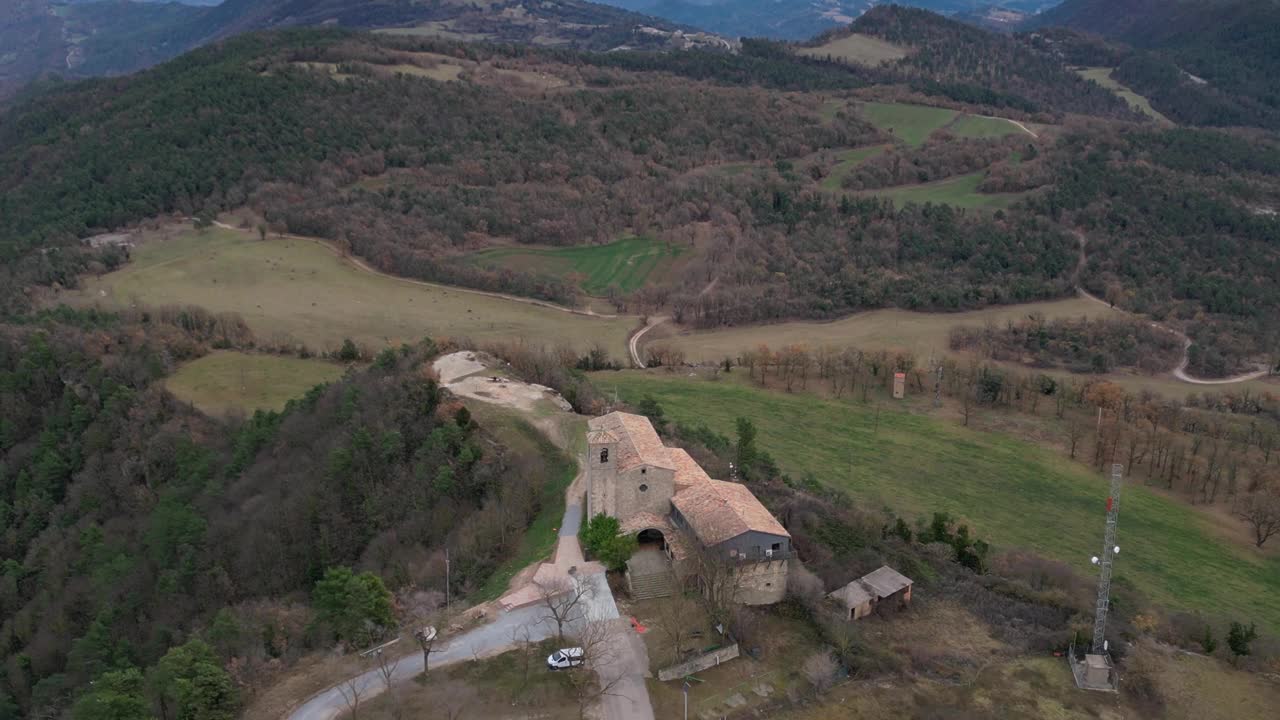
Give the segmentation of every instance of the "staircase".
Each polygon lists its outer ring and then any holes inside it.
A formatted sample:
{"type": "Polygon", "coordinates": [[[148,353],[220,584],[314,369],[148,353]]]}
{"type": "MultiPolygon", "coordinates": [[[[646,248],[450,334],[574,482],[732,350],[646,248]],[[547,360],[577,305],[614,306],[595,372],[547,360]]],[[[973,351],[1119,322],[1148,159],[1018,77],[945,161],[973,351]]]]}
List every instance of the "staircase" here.
{"type": "Polygon", "coordinates": [[[633,600],[640,600],[672,596],[672,585],[671,574],[667,572],[654,573],[641,575],[629,571],[626,573],[629,593],[633,600]]]}

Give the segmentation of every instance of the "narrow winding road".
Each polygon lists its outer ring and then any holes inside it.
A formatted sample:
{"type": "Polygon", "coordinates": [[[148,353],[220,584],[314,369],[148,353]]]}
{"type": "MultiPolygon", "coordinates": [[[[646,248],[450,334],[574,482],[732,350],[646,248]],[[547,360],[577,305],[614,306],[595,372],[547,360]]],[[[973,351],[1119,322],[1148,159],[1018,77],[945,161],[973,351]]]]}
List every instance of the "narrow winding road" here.
{"type": "Polygon", "coordinates": [[[637,368],[644,369],[646,366],[639,354],[638,344],[640,340],[648,331],[667,320],[666,316],[654,316],[648,318],[646,325],[633,334],[629,340],[628,346],[632,361],[637,368]]]}
{"type": "MultiPolygon", "coordinates": [[[[568,635],[588,620],[607,623],[609,639],[601,660],[592,667],[606,691],[601,700],[605,720],[655,720],[644,679],[648,673],[648,659],[644,644],[632,629],[628,619],[621,617],[603,572],[585,576],[581,581],[591,585],[580,614],[568,623],[568,635]]],[[[430,654],[431,668],[498,654],[523,641],[527,630],[530,641],[539,641],[555,637],[557,629],[546,608],[540,603],[498,612],[489,622],[453,637],[430,654]]],[[[346,699],[354,688],[363,703],[387,690],[381,671],[375,668],[314,695],[287,716],[288,720],[333,720],[350,710],[346,699]]],[[[583,557],[577,537],[582,515],[580,498],[569,496],[559,531],[560,552],[576,553],[577,558],[583,557]]],[[[411,680],[423,672],[423,658],[420,652],[401,658],[393,671],[392,682],[397,684],[411,680]]],[[[581,485],[575,481],[570,487],[569,494],[581,485]]]]}
{"type": "MultiPolygon", "coordinates": [[[[1190,384],[1203,385],[1223,385],[1244,382],[1268,376],[1271,372],[1265,367],[1261,367],[1257,370],[1223,378],[1209,379],[1198,378],[1190,375],[1186,372],[1189,362],[1189,350],[1193,342],[1187,335],[1176,329],[1155,321],[1148,321],[1152,327],[1178,337],[1183,342],[1182,355],[1178,365],[1170,372],[1176,379],[1190,384]]],[[[1082,232],[1074,231],[1079,243],[1079,259],[1072,277],[1078,296],[1093,301],[1121,313],[1137,316],[1136,314],[1117,308],[1085,290],[1080,283],[1079,278],[1087,264],[1086,245],[1086,237],[1082,232]]]]}

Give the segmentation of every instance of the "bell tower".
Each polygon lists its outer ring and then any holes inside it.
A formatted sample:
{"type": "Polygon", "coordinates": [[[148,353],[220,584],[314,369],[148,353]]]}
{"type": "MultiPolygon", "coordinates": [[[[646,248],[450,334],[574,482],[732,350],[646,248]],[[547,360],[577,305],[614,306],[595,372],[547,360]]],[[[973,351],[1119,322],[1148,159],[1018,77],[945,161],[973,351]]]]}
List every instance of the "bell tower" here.
{"type": "Polygon", "coordinates": [[[588,519],[599,513],[616,517],[616,499],[618,438],[608,431],[602,430],[595,430],[588,433],[587,469],[588,487],[587,513],[588,519]]]}

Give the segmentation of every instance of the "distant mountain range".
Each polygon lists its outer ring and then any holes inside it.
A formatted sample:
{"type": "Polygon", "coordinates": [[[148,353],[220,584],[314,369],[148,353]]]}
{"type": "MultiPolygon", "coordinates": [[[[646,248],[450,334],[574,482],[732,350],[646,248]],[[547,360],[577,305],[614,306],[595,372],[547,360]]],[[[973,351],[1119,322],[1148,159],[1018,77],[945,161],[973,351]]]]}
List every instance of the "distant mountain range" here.
{"type": "MultiPolygon", "coordinates": [[[[874,0],[601,0],[612,5],[704,29],[730,38],[759,37],[788,40],[803,40],[847,24],[879,3],[874,0]]],[[[897,4],[922,8],[984,26],[1010,28],[1025,20],[1032,14],[1051,8],[1062,0],[900,0],[897,4]]]]}
{"type": "Polygon", "coordinates": [[[215,6],[199,0],[169,2],[34,0],[5,0],[0,3],[0,101],[12,95],[31,80],[50,73],[72,78],[127,73],[172,58],[194,47],[242,32],[275,28],[323,25],[362,29],[381,29],[452,38],[568,46],[599,51],[624,47],[671,48],[702,44],[727,48],[726,42],[671,22],[584,0],[259,0],[227,0],[215,6]]]}

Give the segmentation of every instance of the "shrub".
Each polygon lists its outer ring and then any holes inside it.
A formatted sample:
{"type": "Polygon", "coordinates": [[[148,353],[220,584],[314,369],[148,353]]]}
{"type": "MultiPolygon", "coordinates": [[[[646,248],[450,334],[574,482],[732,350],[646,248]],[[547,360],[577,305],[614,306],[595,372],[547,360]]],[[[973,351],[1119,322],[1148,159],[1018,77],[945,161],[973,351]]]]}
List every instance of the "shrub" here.
{"type": "Polygon", "coordinates": [[[580,534],[580,538],[585,548],[591,556],[604,564],[611,570],[620,570],[635,551],[637,545],[636,538],[630,535],[620,535],[620,525],[618,519],[599,513],[589,521],[580,534]]]}

